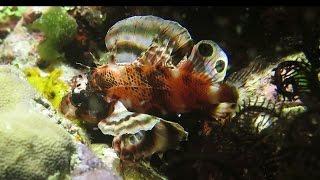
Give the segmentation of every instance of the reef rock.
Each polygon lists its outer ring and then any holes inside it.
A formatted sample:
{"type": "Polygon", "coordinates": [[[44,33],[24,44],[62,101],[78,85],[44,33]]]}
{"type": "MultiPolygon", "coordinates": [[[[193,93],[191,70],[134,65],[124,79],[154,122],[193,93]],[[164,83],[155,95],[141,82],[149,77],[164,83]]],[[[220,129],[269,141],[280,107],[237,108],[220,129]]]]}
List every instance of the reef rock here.
{"type": "Polygon", "coordinates": [[[109,156],[111,160],[106,163],[104,161],[109,158],[105,158],[103,162],[103,160],[99,157],[89,148],[83,144],[79,143],[76,144],[77,150],[77,155],[75,159],[74,160],[76,164],[76,165],[71,173],[71,175],[72,179],[77,180],[94,179],[98,180],[101,179],[105,179],[116,180],[121,179],[115,168],[116,166],[113,165],[113,161],[115,161],[116,157],[109,156]]]}

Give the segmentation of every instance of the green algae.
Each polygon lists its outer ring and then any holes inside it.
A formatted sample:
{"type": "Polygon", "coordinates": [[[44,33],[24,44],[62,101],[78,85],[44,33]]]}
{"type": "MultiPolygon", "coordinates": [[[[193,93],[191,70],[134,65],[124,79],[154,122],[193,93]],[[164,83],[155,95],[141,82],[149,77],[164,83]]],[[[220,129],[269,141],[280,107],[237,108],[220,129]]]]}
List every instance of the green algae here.
{"type": "Polygon", "coordinates": [[[69,88],[67,84],[58,78],[61,76],[62,72],[60,69],[56,69],[51,72],[48,76],[41,76],[40,74],[40,70],[37,68],[25,68],[24,71],[30,84],[34,87],[40,92],[41,92],[43,96],[51,102],[54,108],[58,109],[61,101],[63,97],[67,94],[69,88]]]}
{"type": "Polygon", "coordinates": [[[24,12],[25,12],[27,8],[23,6],[17,6],[19,7],[11,6],[5,6],[0,9],[0,23],[2,23],[8,21],[11,17],[15,17],[17,18],[21,17],[24,12]]]}
{"type": "Polygon", "coordinates": [[[66,45],[71,42],[71,40],[75,37],[77,30],[78,25],[77,25],[76,21],[73,17],[69,16],[67,12],[64,8],[60,7],[51,7],[38,19],[30,26],[31,29],[35,29],[39,30],[43,32],[45,36],[45,40],[38,45],[38,50],[41,60],[51,63],[57,62],[65,59],[64,54],[61,49],[66,45]]]}

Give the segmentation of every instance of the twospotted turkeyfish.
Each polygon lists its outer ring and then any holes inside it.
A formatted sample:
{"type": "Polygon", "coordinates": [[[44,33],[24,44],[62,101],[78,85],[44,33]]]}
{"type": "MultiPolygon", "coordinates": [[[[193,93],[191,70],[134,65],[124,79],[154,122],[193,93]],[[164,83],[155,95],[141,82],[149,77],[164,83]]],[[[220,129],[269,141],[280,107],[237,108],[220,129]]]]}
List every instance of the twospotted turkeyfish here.
{"type": "Polygon", "coordinates": [[[109,50],[116,49],[116,53],[110,63],[95,68],[88,76],[88,85],[91,90],[104,94],[109,100],[121,101],[128,110],[141,113],[160,115],[190,112],[200,110],[204,112],[211,112],[214,117],[219,118],[228,116],[234,109],[237,102],[238,95],[235,88],[225,83],[221,82],[225,76],[228,63],[228,58],[221,48],[215,42],[208,40],[203,40],[194,45],[191,52],[187,53],[186,50],[191,49],[192,40],[187,30],[175,22],[161,19],[153,16],[136,16],[119,22],[112,27],[107,34],[106,39],[106,43],[109,50]],[[156,32],[159,34],[152,34],[147,37],[146,32],[156,32]],[[173,65],[178,61],[174,57],[182,57],[177,65],[173,65]],[[136,56],[136,52],[141,52],[140,56],[136,56]],[[177,55],[185,52],[185,56],[177,55]],[[144,25],[141,27],[136,25],[140,24],[144,25]]]}
{"type": "Polygon", "coordinates": [[[98,124],[99,129],[105,134],[115,136],[113,143],[114,149],[121,154],[125,154],[123,158],[129,157],[140,158],[147,157],[157,152],[161,152],[177,146],[181,140],[186,139],[187,134],[179,124],[161,119],[166,115],[194,112],[199,112],[211,115],[216,119],[227,119],[231,117],[235,110],[238,98],[237,89],[223,81],[226,74],[228,59],[223,50],[214,42],[210,40],[203,40],[195,44],[187,30],[176,22],[162,19],[154,16],[135,16],[120,21],[110,28],[105,38],[110,57],[107,64],[99,65],[83,75],[79,75],[72,80],[72,93],[67,96],[62,103],[61,110],[65,115],[77,117],[92,123],[98,124]]]}
{"type": "Polygon", "coordinates": [[[183,113],[201,110],[205,112],[212,112],[213,117],[223,118],[232,113],[238,98],[236,89],[229,85],[218,81],[217,77],[219,72],[224,71],[226,64],[226,57],[218,46],[213,41],[200,41],[194,48],[190,56],[181,61],[177,66],[170,67],[167,62],[170,61],[170,56],[166,52],[168,47],[162,47],[154,44],[140,57],[136,61],[138,62],[125,65],[119,65],[111,63],[96,68],[88,75],[88,87],[92,90],[104,94],[108,101],[121,101],[128,110],[141,113],[166,115],[167,114],[183,113]],[[205,57],[200,53],[207,53],[205,57]]]}

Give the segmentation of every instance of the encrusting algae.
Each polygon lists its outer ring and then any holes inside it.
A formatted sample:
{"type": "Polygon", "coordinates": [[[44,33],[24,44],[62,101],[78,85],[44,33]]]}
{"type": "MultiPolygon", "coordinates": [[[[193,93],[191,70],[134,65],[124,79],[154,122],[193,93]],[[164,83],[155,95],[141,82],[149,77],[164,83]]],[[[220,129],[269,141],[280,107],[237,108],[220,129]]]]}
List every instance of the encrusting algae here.
{"type": "Polygon", "coordinates": [[[62,99],[67,93],[69,89],[68,85],[58,78],[61,76],[62,72],[60,69],[56,69],[52,71],[49,75],[45,76],[41,76],[39,68],[27,68],[23,70],[27,78],[28,82],[47,98],[52,104],[56,110],[59,106],[62,99]]]}

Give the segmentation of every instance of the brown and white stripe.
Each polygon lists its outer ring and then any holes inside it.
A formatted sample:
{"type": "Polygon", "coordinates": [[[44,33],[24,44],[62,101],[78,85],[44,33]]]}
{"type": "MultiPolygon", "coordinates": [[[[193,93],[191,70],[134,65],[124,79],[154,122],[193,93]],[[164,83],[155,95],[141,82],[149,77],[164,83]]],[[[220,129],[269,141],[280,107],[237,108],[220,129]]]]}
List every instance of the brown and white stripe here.
{"type": "Polygon", "coordinates": [[[115,56],[117,62],[122,63],[128,62],[129,63],[133,61],[139,57],[141,53],[146,51],[150,46],[155,39],[156,38],[165,43],[164,41],[169,40],[170,43],[174,43],[173,46],[173,51],[172,55],[180,60],[186,53],[190,53],[192,46],[192,40],[190,35],[188,31],[178,23],[173,21],[167,20],[157,17],[149,15],[151,16],[135,16],[122,20],[118,22],[109,29],[105,38],[106,47],[110,52],[116,49],[115,56]]]}

